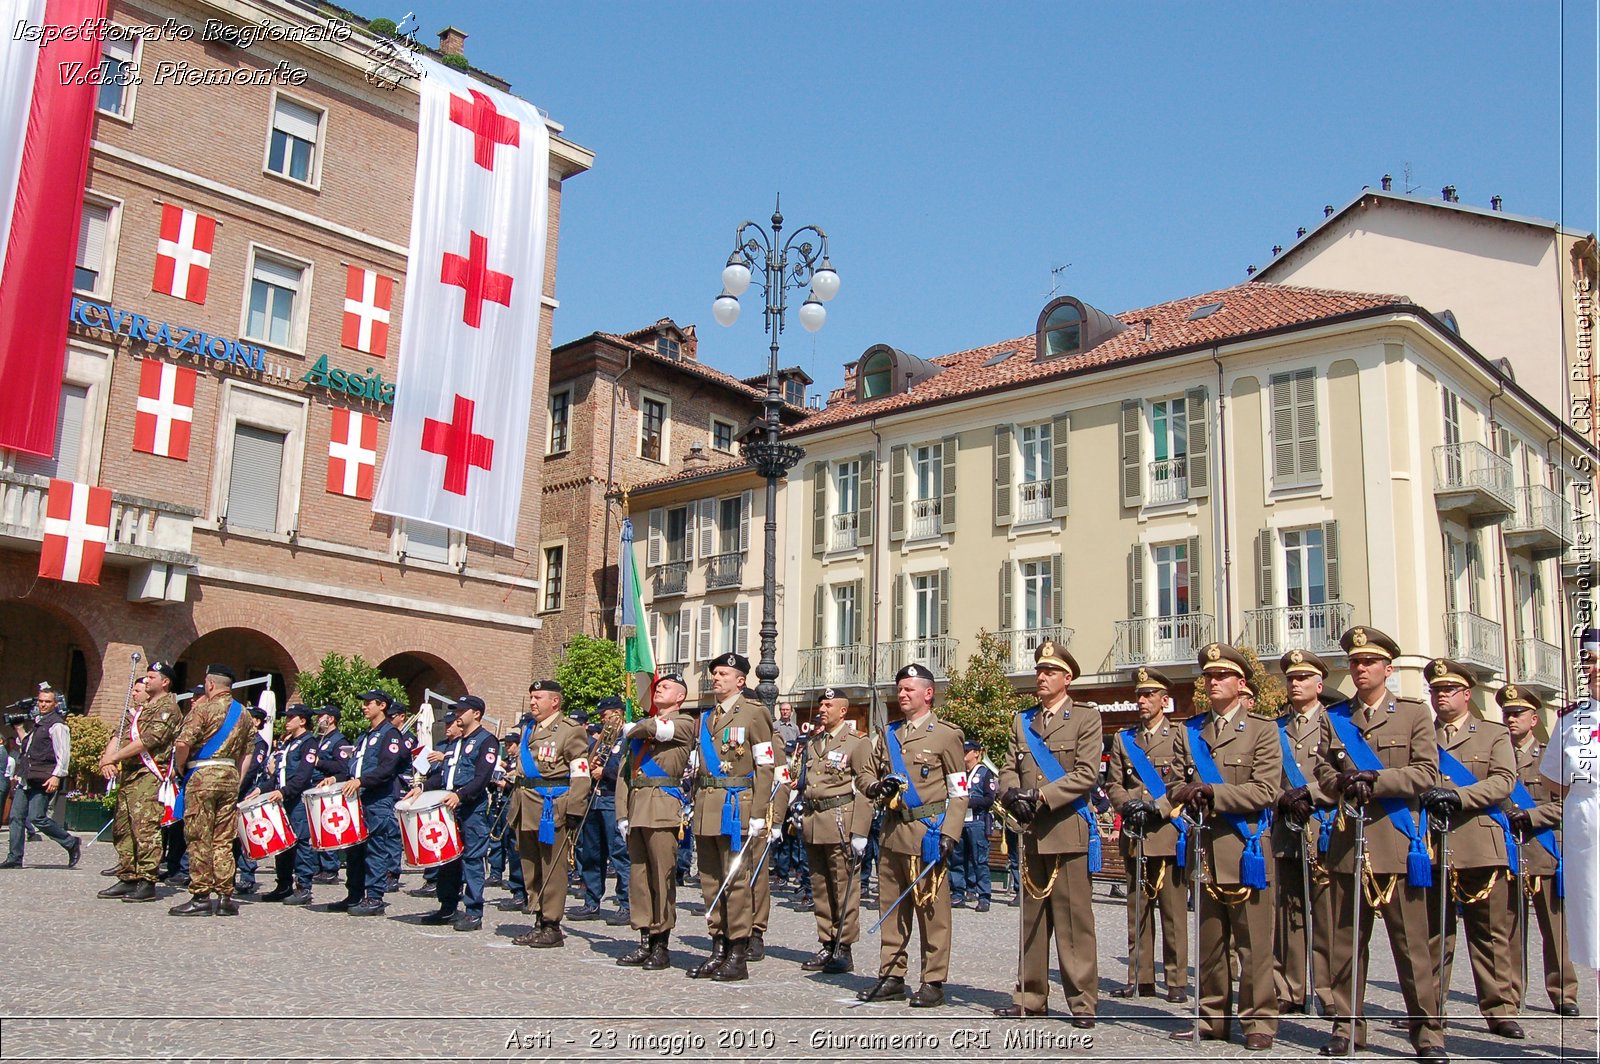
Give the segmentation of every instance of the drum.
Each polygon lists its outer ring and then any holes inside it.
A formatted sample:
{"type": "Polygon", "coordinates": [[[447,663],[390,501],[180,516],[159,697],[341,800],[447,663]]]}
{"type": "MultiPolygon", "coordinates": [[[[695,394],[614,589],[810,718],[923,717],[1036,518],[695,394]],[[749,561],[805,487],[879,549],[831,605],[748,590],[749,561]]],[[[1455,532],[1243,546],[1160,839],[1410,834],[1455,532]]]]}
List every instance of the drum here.
{"type": "Polygon", "coordinates": [[[395,811],[400,823],[405,859],[408,865],[420,868],[427,868],[445,864],[460,857],[462,853],[461,839],[453,811],[443,804],[448,791],[424,791],[414,799],[397,801],[395,811]]]}
{"type": "Polygon", "coordinates": [[[346,799],[337,783],[307,790],[304,795],[312,848],[321,851],[336,851],[366,842],[368,834],[359,797],[346,799]]]}
{"type": "Polygon", "coordinates": [[[293,846],[298,840],[288,822],[280,800],[266,795],[238,803],[237,811],[237,831],[241,845],[248,856],[257,861],[266,860],[293,846]]]}

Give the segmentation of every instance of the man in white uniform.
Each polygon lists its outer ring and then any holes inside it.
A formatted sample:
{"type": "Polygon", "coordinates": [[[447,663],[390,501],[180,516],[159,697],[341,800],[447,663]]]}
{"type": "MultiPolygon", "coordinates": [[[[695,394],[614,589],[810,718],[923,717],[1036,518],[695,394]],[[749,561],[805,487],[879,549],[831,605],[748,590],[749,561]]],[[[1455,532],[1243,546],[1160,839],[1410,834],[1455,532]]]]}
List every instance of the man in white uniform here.
{"type": "Polygon", "coordinates": [[[1570,959],[1572,964],[1600,970],[1600,873],[1600,793],[1597,789],[1597,772],[1600,768],[1600,661],[1600,629],[1587,628],[1580,639],[1581,662],[1588,696],[1563,708],[1540,764],[1540,773],[1553,782],[1553,789],[1564,795],[1564,874],[1570,959]]]}

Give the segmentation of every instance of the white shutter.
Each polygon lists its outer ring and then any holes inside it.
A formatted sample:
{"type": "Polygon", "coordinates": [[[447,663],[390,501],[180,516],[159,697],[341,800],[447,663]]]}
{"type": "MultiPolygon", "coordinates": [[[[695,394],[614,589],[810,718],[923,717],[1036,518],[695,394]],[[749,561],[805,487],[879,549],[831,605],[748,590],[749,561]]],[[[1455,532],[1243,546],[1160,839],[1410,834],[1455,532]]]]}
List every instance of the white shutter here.
{"type": "Polygon", "coordinates": [[[84,203],[77,252],[76,265],[98,275],[104,272],[106,245],[109,227],[110,209],[102,204],[84,203]]]}
{"type": "Polygon", "coordinates": [[[702,662],[710,659],[712,655],[713,617],[713,607],[703,604],[700,608],[699,620],[697,660],[702,662]]]}
{"type": "Polygon", "coordinates": [[[746,656],[749,652],[749,635],[750,605],[748,601],[741,601],[737,604],[735,638],[736,652],[746,656]]]}
{"type": "Polygon", "coordinates": [[[651,646],[653,659],[658,662],[665,660],[661,643],[662,624],[661,613],[651,612],[651,628],[649,641],[651,646]]]}
{"type": "MultiPolygon", "coordinates": [[[[408,520],[405,527],[407,544],[406,551],[408,557],[445,563],[449,562],[449,531],[447,527],[419,521],[408,520]]],[[[229,521],[233,524],[233,518],[230,510],[229,521]]]]}
{"type": "Polygon", "coordinates": [[[746,489],[741,496],[740,520],[739,537],[739,551],[746,554],[749,550],[750,528],[753,510],[753,500],[754,492],[746,489]]]}
{"type": "Polygon", "coordinates": [[[286,288],[292,291],[298,291],[304,272],[302,267],[279,261],[259,254],[255,261],[253,275],[254,279],[286,288]]]}
{"type": "Polygon", "coordinates": [[[699,501],[694,509],[698,509],[698,555],[702,560],[710,558],[717,553],[717,508],[718,504],[716,499],[707,499],[699,501]]]}
{"type": "Polygon", "coordinates": [[[289,135],[316,144],[320,118],[318,112],[280,97],[275,104],[273,125],[275,129],[289,135]]]}
{"type": "Polygon", "coordinates": [[[648,518],[647,547],[647,567],[654,567],[662,564],[664,557],[664,530],[665,514],[663,508],[654,508],[649,511],[648,518]]]}
{"type": "MultiPolygon", "coordinates": [[[[79,481],[78,468],[83,448],[84,420],[87,415],[87,387],[64,383],[58,408],[54,455],[48,458],[18,453],[15,466],[20,473],[53,477],[79,481]]],[[[87,475],[80,479],[94,484],[95,476],[87,475]]]]}
{"type": "Polygon", "coordinates": [[[672,648],[675,652],[674,661],[685,664],[690,660],[693,625],[692,609],[684,606],[679,612],[679,619],[678,636],[676,646],[672,648]]]}
{"type": "Polygon", "coordinates": [[[279,492],[282,476],[286,434],[242,423],[235,426],[226,518],[230,526],[277,532],[279,520],[279,492]]]}

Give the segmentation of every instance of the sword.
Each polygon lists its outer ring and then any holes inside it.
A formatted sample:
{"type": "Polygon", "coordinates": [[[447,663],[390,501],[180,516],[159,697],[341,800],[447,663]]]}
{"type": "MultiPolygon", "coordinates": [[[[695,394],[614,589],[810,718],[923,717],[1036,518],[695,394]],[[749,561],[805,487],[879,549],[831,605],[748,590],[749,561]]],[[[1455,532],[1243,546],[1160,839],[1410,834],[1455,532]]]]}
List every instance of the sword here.
{"type": "Polygon", "coordinates": [[[1439,834],[1439,874],[1436,888],[1439,893],[1439,951],[1437,972],[1439,983],[1438,1017],[1442,1027],[1446,1022],[1448,993],[1446,964],[1447,942],[1450,929],[1446,922],[1449,916],[1450,889],[1449,878],[1449,817],[1430,817],[1430,825],[1439,834]]]}
{"type": "Polygon", "coordinates": [[[1528,973],[1528,942],[1529,894],[1527,888],[1530,877],[1525,872],[1525,841],[1522,833],[1518,832],[1515,839],[1517,863],[1519,874],[1513,878],[1517,879],[1518,898],[1517,925],[1520,938],[1520,999],[1517,1004],[1520,1011],[1526,1001],[1528,973]]]}
{"type": "Polygon", "coordinates": [[[1137,965],[1142,952],[1144,913],[1144,886],[1146,875],[1145,835],[1142,829],[1136,836],[1135,872],[1131,889],[1133,895],[1131,902],[1133,913],[1133,929],[1128,960],[1127,985],[1130,989],[1130,994],[1137,994],[1137,965]]]}
{"type": "Polygon", "coordinates": [[[920,882],[924,878],[943,862],[935,861],[929,863],[910,884],[881,915],[878,921],[865,933],[869,935],[877,932],[883,924],[893,912],[913,891],[920,882]]]}
{"type": "MultiPolygon", "coordinates": [[[[1311,863],[1308,847],[1316,844],[1309,840],[1303,824],[1299,836],[1299,844],[1302,878],[1301,883],[1302,895],[1305,960],[1305,990],[1303,1007],[1306,1016],[1312,1016],[1314,993],[1314,944],[1311,884],[1311,863]]],[[[1316,823],[1313,818],[1309,823],[1316,823]]]]}
{"type": "Polygon", "coordinates": [[[1349,998],[1350,1026],[1350,1059],[1355,1057],[1357,1041],[1356,1037],[1360,967],[1361,922],[1363,895],[1363,873],[1367,859],[1364,829],[1365,821],[1365,809],[1354,805],[1355,827],[1354,852],[1355,860],[1353,882],[1352,915],[1352,944],[1349,998]]]}
{"type": "Polygon", "coordinates": [[[717,905],[733,882],[739,871],[750,848],[749,844],[740,848],[730,865],[729,870],[716,893],[706,907],[705,916],[710,921],[717,905]]]}
{"type": "MultiPolygon", "coordinates": [[[[1202,830],[1206,811],[1203,805],[1197,805],[1193,812],[1184,814],[1191,824],[1194,843],[1194,864],[1191,879],[1191,919],[1194,1008],[1193,1013],[1194,1032],[1197,1041],[1201,1030],[1200,1009],[1201,994],[1199,965],[1200,961],[1200,899],[1204,889],[1205,877],[1204,848],[1202,830]]],[[[1229,963],[1225,957],[1223,963],[1229,963]]]]}

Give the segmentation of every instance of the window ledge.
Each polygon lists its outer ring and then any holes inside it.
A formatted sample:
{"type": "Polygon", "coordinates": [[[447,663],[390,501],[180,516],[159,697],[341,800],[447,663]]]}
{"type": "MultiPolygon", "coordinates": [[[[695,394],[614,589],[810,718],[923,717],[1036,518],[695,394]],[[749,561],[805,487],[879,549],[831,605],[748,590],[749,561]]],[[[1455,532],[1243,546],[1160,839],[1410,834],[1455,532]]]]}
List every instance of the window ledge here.
{"type": "Polygon", "coordinates": [[[1274,487],[1269,489],[1267,502],[1271,504],[1279,502],[1321,498],[1325,496],[1324,487],[1321,481],[1313,483],[1282,487],[1274,487]]]}
{"type": "Polygon", "coordinates": [[[97,119],[108,119],[132,128],[134,121],[131,115],[124,115],[118,112],[107,111],[97,108],[93,111],[97,119]]]}
{"type": "Polygon", "coordinates": [[[239,339],[260,347],[267,352],[303,359],[307,357],[303,341],[300,347],[296,347],[277,344],[269,340],[248,335],[241,332],[239,339]]]}
{"type": "Polygon", "coordinates": [[[1140,519],[1144,520],[1154,516],[1165,516],[1175,514],[1186,513],[1191,516],[1198,513],[1199,499],[1186,498],[1170,502],[1154,503],[1145,502],[1140,508],[1140,519]]]}
{"type": "Polygon", "coordinates": [[[1059,532],[1063,523],[1063,518],[1051,517],[1023,522],[1013,522],[1009,527],[1009,538],[1016,538],[1043,532],[1059,532]]]}
{"type": "Polygon", "coordinates": [[[264,167],[262,171],[265,176],[283,183],[315,193],[320,193],[320,183],[301,180],[264,167]]]}
{"type": "Polygon", "coordinates": [[[547,459],[561,458],[570,456],[572,448],[568,447],[561,450],[548,452],[544,457],[547,459]]]}

